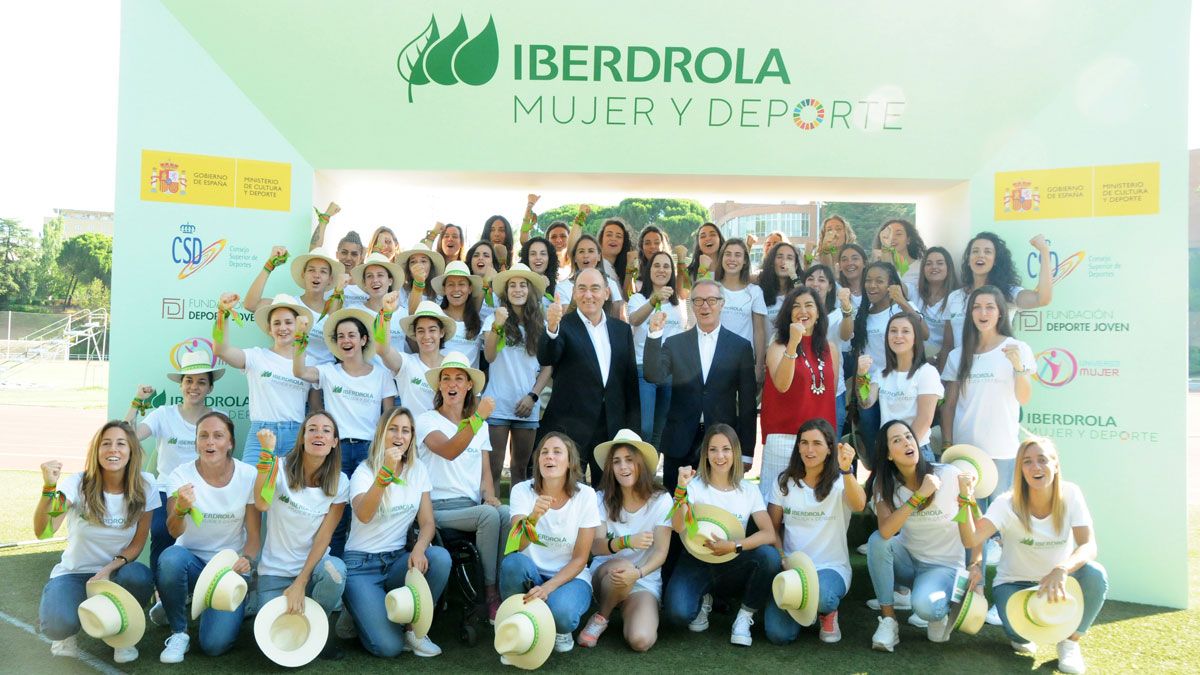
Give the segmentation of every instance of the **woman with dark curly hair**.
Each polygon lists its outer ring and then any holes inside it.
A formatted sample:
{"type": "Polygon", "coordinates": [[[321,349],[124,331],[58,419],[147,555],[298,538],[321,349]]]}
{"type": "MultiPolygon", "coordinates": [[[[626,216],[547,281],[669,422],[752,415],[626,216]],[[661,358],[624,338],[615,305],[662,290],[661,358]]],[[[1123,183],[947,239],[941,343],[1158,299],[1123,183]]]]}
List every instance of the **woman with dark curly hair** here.
{"type": "Polygon", "coordinates": [[[903,281],[910,288],[910,295],[915,295],[914,291],[918,283],[921,266],[920,262],[925,253],[926,247],[916,227],[909,221],[902,219],[892,219],[885,222],[877,232],[873,242],[873,256],[874,260],[892,263],[897,269],[903,281]]]}

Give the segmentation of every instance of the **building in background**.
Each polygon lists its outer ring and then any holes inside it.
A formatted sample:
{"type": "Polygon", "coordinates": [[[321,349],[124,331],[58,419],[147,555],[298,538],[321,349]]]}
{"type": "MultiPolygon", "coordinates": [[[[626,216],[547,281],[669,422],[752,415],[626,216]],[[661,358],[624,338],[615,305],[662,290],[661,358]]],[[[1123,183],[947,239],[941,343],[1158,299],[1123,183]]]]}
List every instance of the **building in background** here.
{"type": "Polygon", "coordinates": [[[42,225],[56,218],[61,218],[63,225],[63,238],[66,240],[85,233],[92,232],[100,233],[112,237],[114,230],[114,214],[110,212],[68,209],[54,209],[55,218],[46,217],[42,225]]]}
{"type": "Polygon", "coordinates": [[[787,236],[790,242],[803,252],[815,250],[818,232],[819,204],[815,203],[799,204],[787,202],[772,204],[744,203],[726,201],[710,206],[710,212],[714,223],[719,227],[726,238],[738,237],[745,238],[747,234],[753,234],[759,241],[751,251],[751,264],[757,269],[765,253],[762,244],[769,232],[780,230],[787,236]]]}

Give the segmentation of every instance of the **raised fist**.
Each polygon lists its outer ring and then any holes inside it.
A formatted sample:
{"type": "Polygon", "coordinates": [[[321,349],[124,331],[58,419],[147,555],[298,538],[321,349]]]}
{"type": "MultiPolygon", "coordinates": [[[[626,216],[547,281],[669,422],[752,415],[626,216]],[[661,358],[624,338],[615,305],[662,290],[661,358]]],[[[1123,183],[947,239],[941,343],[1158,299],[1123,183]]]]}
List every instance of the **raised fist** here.
{"type": "Polygon", "coordinates": [[[258,431],[256,436],[263,451],[269,452],[273,452],[276,444],[276,436],[272,430],[264,428],[258,431]]]}
{"type": "Polygon", "coordinates": [[[40,465],[43,477],[43,486],[56,486],[61,473],[63,465],[61,461],[55,460],[50,460],[40,465]]]}
{"type": "Polygon", "coordinates": [[[903,288],[901,285],[890,285],[888,288],[888,292],[889,296],[893,302],[898,304],[906,300],[903,288]]]}
{"type": "Polygon", "coordinates": [[[219,299],[218,308],[221,310],[231,310],[236,306],[240,299],[240,296],[236,293],[228,292],[222,294],[219,299]]]}
{"type": "Polygon", "coordinates": [[[696,471],[690,466],[685,466],[680,468],[678,472],[677,483],[677,487],[686,487],[692,478],[696,476],[696,471]]]}
{"type": "Polygon", "coordinates": [[[846,287],[840,287],[837,292],[837,297],[840,307],[845,311],[850,311],[853,306],[851,300],[851,290],[846,287]]]}
{"type": "Polygon", "coordinates": [[[926,475],[917,493],[925,498],[930,498],[941,486],[941,480],[937,475],[932,472],[926,475]]]}
{"type": "Polygon", "coordinates": [[[382,297],[382,312],[389,313],[395,312],[398,306],[399,299],[399,295],[398,291],[390,291],[382,297]]]}
{"type": "Polygon", "coordinates": [[[649,326],[649,332],[657,332],[663,330],[667,320],[667,316],[665,312],[654,312],[650,319],[649,326]]]}
{"type": "Polygon", "coordinates": [[[476,412],[485,420],[490,417],[495,408],[495,401],[493,397],[489,396],[483,397],[478,406],[476,412]]]}
{"type": "Polygon", "coordinates": [[[857,366],[857,375],[866,375],[870,370],[873,363],[872,357],[866,354],[859,355],[857,366]]]}
{"type": "Polygon", "coordinates": [[[295,332],[297,337],[305,335],[309,332],[311,325],[311,319],[305,315],[301,315],[296,318],[295,325],[296,325],[295,332]]]}
{"type": "Polygon", "coordinates": [[[155,394],[155,390],[152,386],[143,384],[138,386],[135,397],[143,401],[145,401],[155,394]]]}
{"type": "Polygon", "coordinates": [[[494,327],[502,327],[507,321],[509,314],[508,310],[505,307],[501,306],[495,309],[494,318],[494,327]]]}
{"type": "Polygon", "coordinates": [[[563,314],[563,306],[559,298],[557,290],[556,289],[554,302],[549,305],[546,312],[547,326],[547,330],[552,333],[557,333],[563,314]]]}

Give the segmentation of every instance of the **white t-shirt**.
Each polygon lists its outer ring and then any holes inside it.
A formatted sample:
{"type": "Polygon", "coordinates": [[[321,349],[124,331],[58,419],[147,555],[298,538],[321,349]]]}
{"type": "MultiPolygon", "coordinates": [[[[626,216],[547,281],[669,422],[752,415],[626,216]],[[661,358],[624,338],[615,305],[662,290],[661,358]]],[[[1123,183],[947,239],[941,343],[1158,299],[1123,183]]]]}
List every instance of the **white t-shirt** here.
{"type": "MultiPolygon", "coordinates": [[[[249,398],[249,414],[251,420],[262,422],[303,422],[308,393],[312,387],[309,383],[292,376],[292,361],[266,348],[253,347],[244,350],[245,368],[241,369],[246,375],[249,398]]],[[[317,365],[306,350],[306,365],[317,365]]],[[[310,345],[324,341],[311,340],[310,345]]]]}
{"type": "MultiPolygon", "coordinates": [[[[423,495],[430,492],[432,487],[428,473],[423,464],[418,460],[410,463],[400,476],[406,485],[390,484],[373,518],[365,524],[356,515],[352,515],[350,532],[345,546],[346,550],[367,553],[379,553],[392,552],[404,548],[409,530],[417,515],[423,495]]],[[[367,463],[363,461],[355,470],[350,480],[350,502],[370,489],[375,483],[376,473],[371,470],[367,463]]]]}
{"type": "Polygon", "coordinates": [[[200,475],[194,461],[176,468],[167,480],[165,492],[170,496],[182,486],[189,483],[194,486],[195,494],[194,508],[203,513],[203,521],[197,526],[188,515],[184,517],[185,530],[176,542],[204,561],[208,561],[223,549],[232,549],[241,553],[247,535],[244,526],[247,505],[254,503],[253,486],[257,476],[255,466],[234,460],[234,472],[229,484],[221,488],[212,487],[200,475]]]}
{"type": "MultiPolygon", "coordinates": [[[[674,305],[669,302],[662,302],[661,309],[667,317],[663,330],[662,341],[669,337],[683,332],[686,310],[685,304],[686,300],[680,299],[678,305],[674,305]]],[[[655,313],[651,309],[651,314],[639,325],[631,325],[634,341],[636,362],[638,366],[643,364],[644,347],[649,331],[650,318],[655,313]]],[[[629,298],[627,311],[629,316],[648,303],[647,298],[640,293],[636,293],[629,298]]]]}
{"type": "MultiPolygon", "coordinates": [[[[922,316],[929,331],[929,337],[926,343],[926,358],[932,358],[941,350],[944,343],[945,323],[950,317],[950,302],[948,297],[944,303],[941,299],[931,304],[926,304],[919,294],[913,293],[910,303],[922,316]]],[[[957,338],[961,342],[961,335],[957,338]]]]}
{"type": "MultiPolygon", "coordinates": [[[[570,561],[580,529],[597,527],[600,523],[600,516],[597,506],[596,494],[590,486],[578,482],[574,495],[561,508],[548,510],[537,522],[535,528],[542,546],[530,544],[521,553],[531,558],[541,574],[546,577],[551,577],[563,569],[570,561]]],[[[532,512],[537,496],[533,489],[532,480],[527,480],[513,487],[510,497],[510,512],[513,517],[524,517],[532,512]]],[[[576,578],[591,584],[591,572],[586,565],[576,578]]]]}
{"type": "MultiPolygon", "coordinates": [[[[102,524],[88,521],[83,516],[83,499],[80,490],[83,472],[64,477],[58,485],[59,491],[63,493],[68,503],[66,520],[67,544],[60,561],[52,570],[50,578],[68,574],[93,574],[112,561],[133,539],[138,521],[126,522],[126,501],[124,493],[117,495],[104,493],[106,512],[102,524]]],[[[144,514],[160,507],[162,503],[157,490],[152,489],[154,478],[150,473],[141,472],[147,497],[144,514]]]]}
{"type": "MultiPolygon", "coordinates": [[[[597,492],[596,500],[600,524],[604,526],[608,537],[620,537],[647,532],[655,532],[657,527],[670,527],[670,522],[667,515],[672,505],[672,500],[668,494],[661,492],[650,498],[637,512],[628,512],[622,508],[618,520],[612,521],[607,518],[607,510],[603,501],[604,492],[597,492]]],[[[598,556],[593,558],[590,568],[593,572],[601,565],[614,558],[627,558],[637,566],[649,556],[651,550],[623,549],[615,554],[598,556]]],[[[638,580],[635,585],[651,592],[657,597],[661,598],[661,569],[657,569],[638,580]]]]}
{"type": "Polygon", "coordinates": [[[482,500],[481,486],[483,462],[488,461],[483,454],[492,451],[490,442],[488,426],[485,422],[471,440],[466,449],[453,460],[448,460],[434,453],[425,443],[426,438],[432,431],[440,431],[449,439],[458,432],[457,426],[436,410],[430,410],[416,419],[416,436],[419,441],[419,457],[428,471],[432,485],[431,496],[433,500],[467,497],[480,504],[482,500]]]}
{"type": "Polygon", "coordinates": [[[867,337],[863,353],[870,356],[875,367],[881,367],[885,362],[886,355],[885,350],[885,335],[887,323],[892,316],[905,310],[897,303],[892,303],[888,308],[879,312],[867,314],[866,327],[867,337]]]}
{"type": "Polygon", "coordinates": [[[722,293],[725,301],[720,314],[720,322],[723,327],[742,337],[754,346],[753,314],[761,315],[765,317],[767,310],[761,290],[757,285],[749,284],[744,289],[737,291],[732,290],[722,285],[722,293]]]}
{"type": "Polygon", "coordinates": [[[744,527],[748,526],[750,520],[753,513],[767,510],[759,487],[743,479],[735,490],[724,491],[708,486],[697,476],[687,484],[687,492],[692,503],[696,505],[707,504],[721,508],[735,516],[744,527]]]}
{"type": "Polygon", "coordinates": [[[465,321],[455,321],[456,327],[455,335],[446,341],[444,347],[441,351],[443,355],[450,352],[458,352],[463,354],[471,367],[478,368],[483,342],[484,334],[482,330],[474,339],[468,339],[465,321]]]}
{"type": "MultiPolygon", "coordinates": [[[[406,306],[407,298],[407,293],[401,290],[398,306],[389,322],[389,345],[399,353],[411,353],[405,333],[400,322],[409,313],[406,306]]],[[[363,309],[372,315],[372,322],[379,313],[364,304],[363,309]]],[[[375,361],[382,363],[382,359],[377,354],[375,361]]],[[[373,331],[373,325],[367,324],[368,331],[373,331]]],[[[374,339],[372,332],[372,340],[374,339]]]]}
{"type": "MultiPolygon", "coordinates": [[[[306,363],[313,366],[328,363],[332,363],[336,360],[323,339],[325,322],[329,319],[328,315],[321,317],[321,311],[312,313],[313,322],[309,332],[310,340],[306,352],[306,363]]],[[[286,372],[291,373],[290,365],[286,372]]]]}
{"type": "MultiPolygon", "coordinates": [[[[849,343],[840,339],[840,327],[843,320],[843,317],[839,306],[828,314],[829,328],[828,326],[827,341],[831,352],[837,352],[844,358],[849,349],[849,343]]],[[[846,393],[846,387],[845,380],[840,369],[835,374],[835,378],[837,382],[837,387],[835,395],[841,395],[846,393]]]]}
{"type": "Polygon", "coordinates": [[[1067,559],[1076,547],[1072,528],[1092,525],[1092,519],[1081,490],[1073,483],[1062,481],[1061,485],[1063,502],[1066,508],[1063,532],[1055,531],[1053,516],[1042,519],[1030,516],[1030,530],[1026,530],[1012,507],[1012,492],[1007,492],[996,498],[989,507],[984,517],[995,525],[1002,538],[1003,553],[999,562],[994,583],[999,584],[1014,582],[1038,582],[1056,565],[1067,559]]]}
{"type": "Polygon", "coordinates": [[[787,496],[783,495],[777,481],[772,481],[769,503],[780,506],[783,510],[783,548],[786,555],[801,550],[810,557],[818,570],[829,569],[839,573],[848,589],[851,583],[852,571],[850,566],[846,533],[851,513],[850,507],[846,504],[844,482],[840,478],[834,482],[831,490],[824,500],[818,501],[814,490],[801,481],[800,485],[790,484],[787,496]]]}
{"type": "MultiPolygon", "coordinates": [[[[875,368],[871,379],[878,384],[878,404],[880,408],[881,425],[889,421],[899,419],[912,425],[918,412],[918,395],[934,395],[940,399],[944,394],[944,387],[936,368],[930,364],[926,363],[920,366],[915,374],[909,379],[907,371],[892,370],[886,377],[882,373],[882,368],[875,368]]],[[[928,430],[918,441],[919,446],[930,443],[930,434],[928,430]]]]}
{"type": "MultiPolygon", "coordinates": [[[[958,569],[965,569],[965,548],[962,543],[957,523],[952,520],[957,513],[958,480],[959,470],[951,465],[933,464],[933,470],[942,482],[931,503],[922,510],[911,513],[897,536],[913,558],[921,562],[958,569]]],[[[892,505],[893,511],[901,508],[913,492],[902,484],[897,487],[892,505]]]]}
{"type": "MultiPolygon", "coordinates": [[[[343,308],[361,307],[366,303],[369,297],[366,292],[358,286],[353,284],[349,284],[343,288],[343,308]]],[[[327,298],[332,291],[326,294],[327,298]]]]}
{"type": "Polygon", "coordinates": [[[412,412],[414,420],[426,411],[431,410],[434,396],[434,391],[426,379],[426,374],[429,369],[417,354],[411,354],[401,353],[402,365],[394,377],[395,385],[401,404],[412,412]]]}
{"type": "MultiPolygon", "coordinates": [[[[964,321],[970,310],[965,306],[972,290],[964,287],[951,292],[948,297],[943,314],[944,320],[950,321],[953,332],[955,345],[960,346],[963,341],[964,321]]],[[[1014,299],[1024,289],[1019,286],[1011,286],[1008,291],[1009,295],[1014,299]]],[[[1015,302],[1008,301],[1010,322],[1017,309],[1015,302]]],[[[943,341],[944,339],[944,325],[943,327],[943,341]]]]}
{"type": "Polygon", "coordinates": [[[378,420],[382,413],[381,405],[383,400],[396,395],[395,381],[391,372],[378,365],[372,365],[372,369],[368,374],[358,377],[348,375],[341,363],[317,365],[319,376],[318,386],[322,389],[325,407],[332,415],[337,424],[340,438],[366,440],[373,439],[378,420]]]}
{"type": "Polygon", "coordinates": [[[155,491],[164,492],[167,477],[179,466],[197,459],[197,453],[195,448],[196,426],[183,419],[176,404],[153,409],[141,422],[149,427],[152,435],[156,440],[157,453],[156,468],[157,477],[153,482],[155,491]]]}
{"type": "MultiPolygon", "coordinates": [[[[525,344],[515,346],[507,345],[502,349],[498,349],[495,360],[490,363],[485,389],[483,395],[495,398],[496,407],[491,416],[501,419],[519,421],[536,421],[540,419],[540,402],[535,402],[530,416],[523,418],[516,415],[515,408],[518,402],[533,389],[534,384],[541,367],[538,362],[536,344],[533,355],[529,354],[525,344]]],[[[493,330],[495,319],[494,314],[484,322],[483,333],[493,330]]]]}
{"type": "MultiPolygon", "coordinates": [[[[329,496],[320,487],[302,487],[294,492],[289,488],[285,473],[285,464],[281,464],[276,479],[276,495],[266,514],[266,537],[258,568],[258,574],[286,577],[294,577],[301,571],[312,547],[314,538],[333,504],[349,502],[349,481],[343,472],[338,474],[338,485],[334,496],[329,496]]],[[[300,460],[297,455],[280,461],[300,460]]]]}
{"type": "MultiPolygon", "coordinates": [[[[974,445],[984,450],[994,459],[1015,459],[1019,443],[1019,421],[1020,407],[1015,394],[1015,371],[1002,349],[1014,343],[1019,349],[1021,363],[1027,371],[1032,372],[1035,364],[1031,348],[1025,343],[1009,336],[991,351],[975,354],[971,370],[964,387],[959,388],[953,423],[953,438],[955,442],[974,445]]],[[[941,378],[946,382],[957,381],[962,353],[961,347],[953,349],[948,358],[941,378]]]]}

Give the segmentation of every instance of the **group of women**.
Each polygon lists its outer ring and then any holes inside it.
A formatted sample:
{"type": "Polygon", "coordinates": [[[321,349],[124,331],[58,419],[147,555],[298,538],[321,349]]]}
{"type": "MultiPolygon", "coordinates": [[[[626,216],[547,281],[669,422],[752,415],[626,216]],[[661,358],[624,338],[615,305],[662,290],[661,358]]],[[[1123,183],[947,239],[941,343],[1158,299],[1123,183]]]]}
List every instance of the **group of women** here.
{"type": "MultiPolygon", "coordinates": [[[[61,463],[43,464],[45,484],[33,521],[40,537],[70,520],[67,547],[42,595],[42,626],[56,654],[72,654],[93,582],[110,581],[130,592],[140,610],[158,590],[150,619],[171,629],[160,660],[181,662],[190,647],[188,602],[202,652],[215,656],[232,648],[245,615],[278,600],[294,615],[312,601],[375,656],[440,654],[421,621],[390,622],[390,593],[408,586],[412,569],[424,578],[435,603],[446,587],[452,563],[437,534],[454,530],[473,538],[480,553],[488,617],[495,620],[505,597],[545,605],[553,619],[556,652],[595,645],[620,607],[625,641],[639,652],[656,643],[660,616],[696,632],[707,630],[715,596],[735,599],[730,642],[747,647],[760,609],[767,639],[784,645],[814,622],[823,643],[841,640],[837,611],[852,578],[846,531],[851,513],[870,508],[880,524],[865,549],[880,616],[872,645],[891,652],[900,640],[896,609],[910,609],[933,641],[948,640],[957,579],[981,595],[985,559],[1000,563],[992,595],[996,615],[1018,652],[1036,649],[1005,606],[1027,586],[1052,603],[1078,602],[1084,611],[1058,646],[1061,670],[1083,672],[1078,642],[1103,604],[1106,584],[1083,495],[1063,479],[1056,450],[1046,439],[1018,440],[1018,411],[1031,398],[1032,351],[1011,333],[1010,311],[1050,303],[1052,272],[1045,240],[1033,238],[1042,266],[1036,291],[1021,288],[1006,242],[986,231],[970,239],[959,272],[946,248],[927,248],[912,223],[898,219],[882,223],[868,253],[839,215],[825,219],[815,251],[804,251],[778,232],[765,236],[762,269],[751,270],[753,240],[729,239],[711,222],[696,231],[691,257],[652,224],[635,236],[621,219],[605,219],[595,237],[582,231],[589,210],[538,235],[531,194],[518,238],[502,215],[488,219],[481,240],[467,248],[462,227],[438,224],[416,246],[402,251],[394,231],[380,227],[364,251],[357,234],[292,259],[288,268],[299,291],[263,298],[269,277],[290,255],[275,247],[245,296],[223,294],[213,332],[214,355],[247,375],[250,429],[238,454],[232,420],[205,402],[225,370],[201,351],[185,353],[169,376],[181,385],[181,404],[151,408],[152,387],[139,386],[125,420],[108,422],[93,438],[84,472],[60,479],[61,463]],[[550,305],[570,299],[574,277],[589,267],[602,271],[609,285],[608,313],[632,325],[639,368],[651,316],[668,337],[695,325],[687,293],[694,283],[709,278],[721,287],[721,326],[752,344],[761,384],[762,467],[758,483],[747,480],[737,433],[721,423],[706,427],[697,468],[683,467],[671,494],[657,482],[658,444],[670,402],[670,385],[641,381],[642,424],[593,449],[603,474],[584,481],[576,442],[561,433],[535,434],[554,373],[536,358],[550,305]],[[993,503],[973,497],[975,472],[939,463],[935,428],[945,443],[979,447],[998,477],[993,503]],[[253,590],[247,600],[224,609],[195,588],[216,560],[253,590]],[[269,339],[269,346],[237,347],[225,336],[240,301],[269,339]],[[815,592],[797,607],[779,598],[798,579],[815,592]],[[156,475],[143,472],[142,440],[157,439],[156,475]],[[512,489],[507,506],[498,497],[507,450],[512,489]],[[860,462],[871,471],[864,487],[855,472],[860,462]],[[149,567],[136,562],[149,536],[149,567]]],[[[136,659],[136,647],[120,643],[115,660],[136,659]]],[[[336,659],[342,652],[331,637],[320,655],[336,659]]],[[[337,208],[318,214],[320,235],[337,208]]]]}

